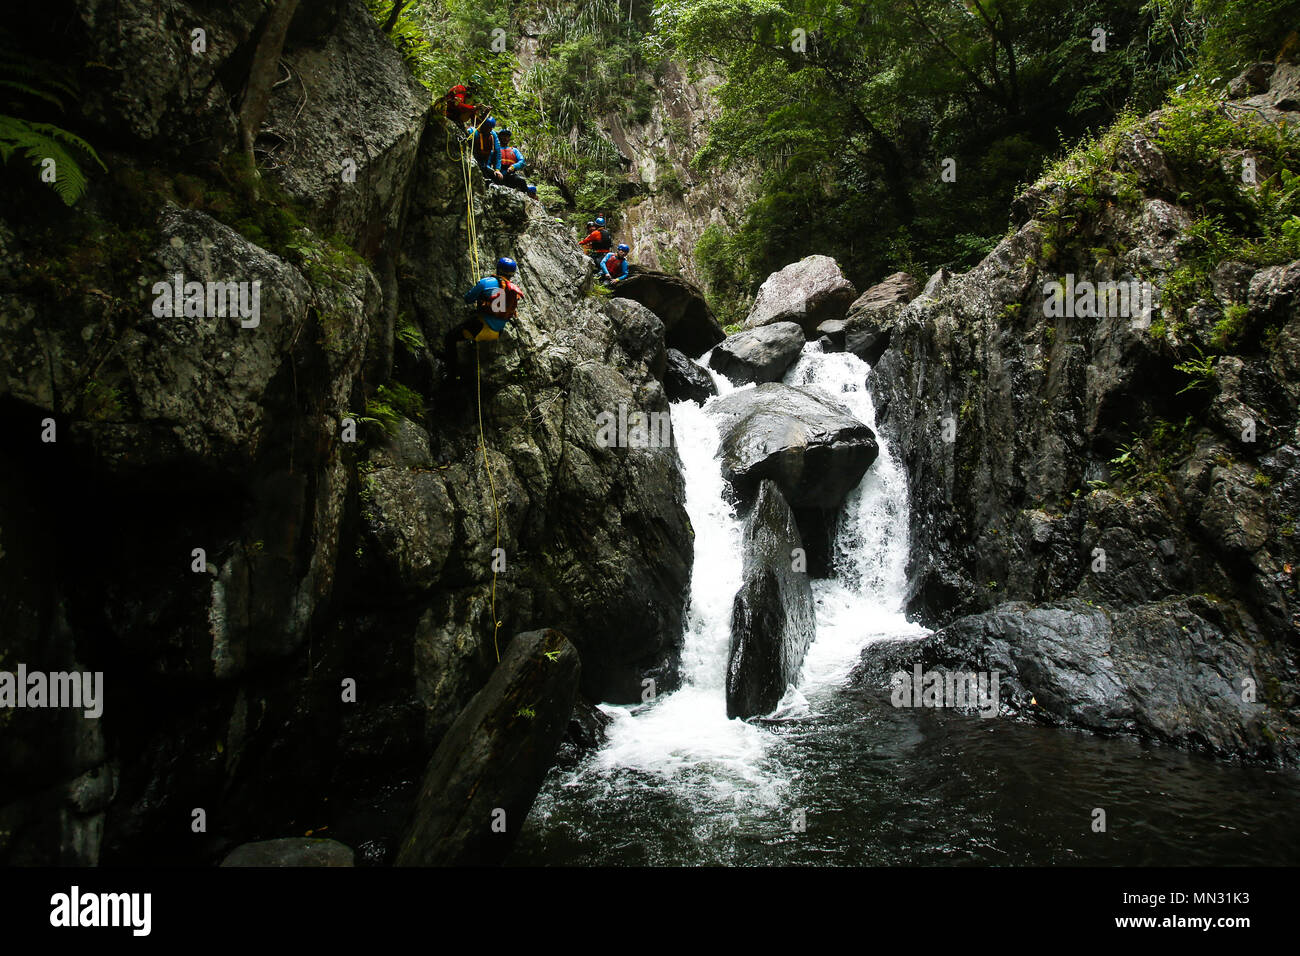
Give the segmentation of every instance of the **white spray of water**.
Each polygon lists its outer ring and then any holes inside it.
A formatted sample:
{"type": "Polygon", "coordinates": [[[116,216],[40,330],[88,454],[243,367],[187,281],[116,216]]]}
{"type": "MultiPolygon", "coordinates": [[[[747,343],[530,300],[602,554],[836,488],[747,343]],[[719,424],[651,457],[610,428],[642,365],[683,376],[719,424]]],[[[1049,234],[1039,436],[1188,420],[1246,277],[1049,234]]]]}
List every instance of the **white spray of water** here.
{"type": "MultiPolygon", "coordinates": [[[[783,741],[760,726],[726,718],[725,683],[732,603],[742,581],[742,524],[727,501],[717,455],[719,437],[713,419],[691,401],[672,405],[673,432],[685,474],[687,511],[695,533],[693,574],[682,660],[683,687],[646,706],[603,708],[614,719],[606,746],[578,770],[572,781],[595,772],[612,788],[620,771],[669,781],[691,802],[746,801],[775,807],[788,783],[774,763],[783,741]]],[[[807,715],[819,694],[841,684],[869,640],[925,633],[902,616],[907,548],[907,478],[883,440],[878,459],[844,504],[836,537],[832,579],[813,582],[817,633],[808,653],[799,687],[790,689],[774,717],[807,715]]],[[[868,366],[850,353],[825,354],[811,344],[785,377],[786,383],[822,393],[848,407],[857,418],[874,427],[874,408],[866,384],[868,366]]],[[[723,377],[713,375],[720,396],[739,390],[723,377]]]]}

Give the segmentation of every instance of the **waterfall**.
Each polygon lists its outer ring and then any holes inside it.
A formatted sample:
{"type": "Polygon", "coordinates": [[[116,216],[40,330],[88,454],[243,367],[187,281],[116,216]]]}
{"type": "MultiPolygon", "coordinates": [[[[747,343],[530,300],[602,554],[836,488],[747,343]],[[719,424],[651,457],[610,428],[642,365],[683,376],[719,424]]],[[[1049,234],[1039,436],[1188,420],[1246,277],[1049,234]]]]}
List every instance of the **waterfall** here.
{"type": "MultiPolygon", "coordinates": [[[[727,500],[716,452],[720,438],[712,417],[688,400],[672,405],[673,433],[684,468],[687,510],[695,533],[694,564],[682,659],[682,687],[645,705],[602,708],[613,718],[607,743],[577,774],[617,775],[622,772],[672,782],[691,803],[743,798],[770,806],[778,803],[787,780],[777,766],[782,739],[762,726],[726,718],[725,683],[733,599],[742,582],[742,523],[727,500]]],[[[789,691],[774,716],[780,718],[814,715],[816,696],[839,685],[869,640],[923,633],[902,616],[907,548],[907,491],[905,474],[883,439],[878,459],[844,503],[834,545],[833,578],[813,582],[817,628],[798,687],[789,691]]],[[[874,407],[866,385],[869,367],[850,353],[823,353],[817,344],[809,344],[785,378],[786,383],[820,392],[847,406],[859,419],[874,427],[874,407]]],[[[723,377],[713,375],[721,397],[739,389],[723,377]]]]}

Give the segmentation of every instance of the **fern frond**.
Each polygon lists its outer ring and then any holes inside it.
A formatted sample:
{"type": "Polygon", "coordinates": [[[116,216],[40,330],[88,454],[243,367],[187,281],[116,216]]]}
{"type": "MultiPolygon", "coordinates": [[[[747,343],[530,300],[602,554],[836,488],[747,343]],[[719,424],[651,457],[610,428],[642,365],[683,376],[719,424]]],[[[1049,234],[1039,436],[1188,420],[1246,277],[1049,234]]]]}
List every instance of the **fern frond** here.
{"type": "Polygon", "coordinates": [[[71,206],[85,193],[87,180],[76,158],[68,148],[70,146],[94,160],[103,169],[107,169],[91,146],[78,136],[51,124],[35,123],[9,116],[0,116],[0,161],[8,162],[15,151],[20,151],[37,170],[41,170],[43,161],[51,158],[55,163],[55,180],[51,185],[65,204],[71,206]]]}
{"type": "Polygon", "coordinates": [[[17,81],[0,78],[0,88],[16,91],[22,94],[49,102],[62,112],[63,108],[63,101],[47,90],[36,87],[17,81]]]}

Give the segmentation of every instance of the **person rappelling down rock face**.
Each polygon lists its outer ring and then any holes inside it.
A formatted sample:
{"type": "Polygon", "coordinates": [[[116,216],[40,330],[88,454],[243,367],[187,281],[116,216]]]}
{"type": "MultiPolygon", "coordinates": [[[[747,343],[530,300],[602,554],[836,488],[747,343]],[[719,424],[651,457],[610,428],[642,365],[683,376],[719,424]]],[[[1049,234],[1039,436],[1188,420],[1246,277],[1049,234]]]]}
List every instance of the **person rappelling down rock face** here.
{"type": "Polygon", "coordinates": [[[629,268],[627,261],[629,246],[625,244],[619,244],[616,251],[605,255],[600,262],[600,278],[610,286],[614,286],[628,278],[629,268]]]}
{"type": "Polygon", "coordinates": [[[495,273],[480,279],[464,296],[464,300],[475,307],[475,315],[451,330],[444,340],[444,357],[449,379],[461,379],[457,357],[457,344],[462,341],[484,342],[497,340],[509,321],[515,317],[519,303],[524,300],[523,291],[508,278],[517,273],[517,264],[512,258],[502,257],[497,260],[495,273]]]}

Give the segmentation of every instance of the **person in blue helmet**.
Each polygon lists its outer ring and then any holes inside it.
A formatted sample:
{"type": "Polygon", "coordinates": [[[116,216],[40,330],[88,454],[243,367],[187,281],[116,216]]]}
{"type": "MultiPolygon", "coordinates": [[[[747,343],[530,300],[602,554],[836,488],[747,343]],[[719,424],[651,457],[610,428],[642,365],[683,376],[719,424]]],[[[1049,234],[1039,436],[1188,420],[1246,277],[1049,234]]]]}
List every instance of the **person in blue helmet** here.
{"type": "Polygon", "coordinates": [[[502,129],[497,132],[501,150],[501,159],[500,166],[502,174],[501,184],[524,191],[529,191],[528,185],[522,174],[526,161],[523,152],[511,143],[512,131],[508,129],[502,129]]]}
{"type": "Polygon", "coordinates": [[[605,218],[597,217],[594,221],[594,227],[589,235],[577,242],[581,246],[586,247],[586,251],[595,262],[599,265],[605,256],[613,247],[612,235],[606,227],[605,218]]]}
{"type": "Polygon", "coordinates": [[[489,183],[502,182],[504,178],[501,168],[501,145],[495,129],[496,121],[494,117],[488,115],[480,125],[471,131],[469,135],[474,160],[489,183]]]}
{"type": "Polygon", "coordinates": [[[464,294],[464,301],[476,308],[473,316],[451,330],[444,340],[444,359],[450,376],[460,378],[456,347],[460,341],[486,342],[496,340],[516,314],[519,303],[524,300],[523,291],[509,279],[517,273],[517,263],[509,257],[501,257],[497,261],[494,273],[481,279],[464,294]]]}
{"type": "Polygon", "coordinates": [[[628,278],[629,272],[627,257],[630,250],[627,244],[619,244],[616,251],[605,255],[602,259],[600,265],[601,277],[612,286],[628,278]]]}

